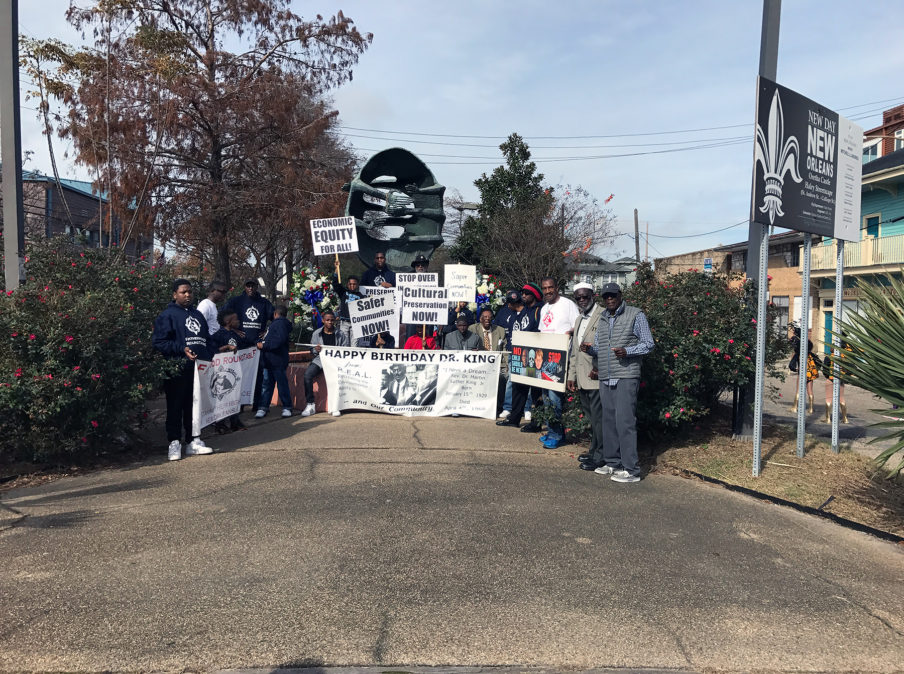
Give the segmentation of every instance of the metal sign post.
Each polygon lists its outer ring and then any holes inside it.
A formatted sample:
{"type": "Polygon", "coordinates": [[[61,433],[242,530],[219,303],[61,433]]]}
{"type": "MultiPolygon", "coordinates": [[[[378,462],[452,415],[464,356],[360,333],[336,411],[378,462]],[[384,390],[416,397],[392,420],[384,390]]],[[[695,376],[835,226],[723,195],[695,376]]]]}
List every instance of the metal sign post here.
{"type": "Polygon", "coordinates": [[[836,286],[833,322],[833,330],[834,334],[832,338],[833,373],[832,410],[831,416],[832,432],[831,439],[833,453],[839,453],[839,429],[840,417],[839,413],[840,399],[840,366],[838,362],[841,348],[839,335],[842,331],[843,309],[843,274],[844,240],[837,240],[836,286]]]}
{"type": "Polygon", "coordinates": [[[0,3],[0,90],[3,94],[0,98],[0,144],[2,151],[3,229],[5,269],[5,289],[10,292],[19,286],[24,258],[24,221],[19,98],[18,57],[18,13],[17,0],[6,0],[0,3]]]}
{"type": "Polygon", "coordinates": [[[759,275],[757,315],[757,348],[755,352],[756,365],[754,403],[754,424],[753,443],[754,449],[752,470],[754,477],[758,477],[761,470],[762,420],[762,408],[765,372],[765,353],[767,313],[767,299],[768,285],[767,281],[768,267],[768,251],[769,229],[765,226],[760,226],[759,255],[759,275]]]}
{"type": "Polygon", "coordinates": [[[805,233],[804,239],[803,274],[801,304],[799,363],[798,371],[799,375],[797,405],[797,457],[804,458],[804,452],[806,415],[806,408],[809,401],[806,396],[809,349],[808,350],[810,303],[810,265],[811,259],[812,237],[810,233],[805,233]]]}

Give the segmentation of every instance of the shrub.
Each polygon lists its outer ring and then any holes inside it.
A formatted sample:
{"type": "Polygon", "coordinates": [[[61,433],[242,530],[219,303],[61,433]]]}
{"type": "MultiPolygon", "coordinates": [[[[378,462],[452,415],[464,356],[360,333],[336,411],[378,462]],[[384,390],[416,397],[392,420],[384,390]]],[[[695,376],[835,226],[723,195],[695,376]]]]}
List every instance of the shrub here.
{"type": "Polygon", "coordinates": [[[141,259],[134,262],[118,260],[116,250],[84,249],[61,237],[30,244],[26,261],[27,281],[18,289],[0,297],[0,430],[4,441],[0,447],[0,460],[54,461],[69,460],[101,452],[122,441],[135,423],[146,416],[144,401],[172,371],[172,365],[157,356],[150,344],[154,318],[171,299],[171,275],[141,259]]]}
{"type": "MultiPolygon", "coordinates": [[[[723,392],[750,381],[755,371],[756,317],[756,293],[752,283],[739,284],[724,276],[693,271],[662,277],[654,276],[650,265],[640,265],[635,283],[624,291],[626,302],[642,309],[648,319],[655,342],[655,350],[643,359],[637,414],[639,432],[655,433],[680,427],[708,415],[723,392]]],[[[770,327],[767,331],[766,367],[769,375],[784,378],[784,371],[776,365],[789,350],[788,341],[771,327],[774,316],[769,312],[770,327]]],[[[578,394],[567,392],[562,421],[573,437],[589,430],[589,420],[583,415],[578,394]]],[[[545,409],[537,418],[546,420],[549,415],[545,409]]]]}

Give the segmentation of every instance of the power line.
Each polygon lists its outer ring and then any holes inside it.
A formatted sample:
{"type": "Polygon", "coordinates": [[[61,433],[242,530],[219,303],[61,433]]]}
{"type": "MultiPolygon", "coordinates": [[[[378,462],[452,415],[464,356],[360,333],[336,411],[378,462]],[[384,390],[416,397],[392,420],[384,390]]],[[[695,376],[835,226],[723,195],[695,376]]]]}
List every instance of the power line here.
{"type": "Polygon", "coordinates": [[[666,235],[648,234],[652,237],[670,239],[679,239],[694,238],[714,234],[734,228],[744,224],[749,224],[749,219],[745,219],[732,225],[708,232],[686,235],[666,235]]]}

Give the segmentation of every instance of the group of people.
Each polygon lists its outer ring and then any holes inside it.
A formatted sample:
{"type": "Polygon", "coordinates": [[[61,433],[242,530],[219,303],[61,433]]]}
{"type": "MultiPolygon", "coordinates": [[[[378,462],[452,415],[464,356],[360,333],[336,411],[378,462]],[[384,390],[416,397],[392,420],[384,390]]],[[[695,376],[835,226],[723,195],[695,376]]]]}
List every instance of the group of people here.
{"type": "MultiPolygon", "coordinates": [[[[514,332],[521,331],[569,335],[570,349],[566,379],[568,392],[577,393],[591,427],[591,442],[588,452],[579,456],[579,467],[627,483],[640,481],[635,414],[642,358],[654,345],[646,317],[638,308],[625,304],[619,285],[610,282],[602,288],[602,305],[597,304],[593,286],[581,282],[574,287],[574,302],[560,294],[558,280],[548,277],[509,291],[497,313],[487,304],[475,316],[463,301],[449,310],[448,325],[401,325],[398,338],[404,349],[481,350],[511,352],[514,332]]],[[[171,461],[184,455],[209,454],[212,450],[192,432],[192,390],[195,359],[209,359],[214,351],[236,350],[256,345],[263,353],[252,405],[257,419],[266,416],[275,386],[286,417],[293,414],[286,373],[291,325],[285,305],[274,306],[259,294],[257,280],[247,281],[243,293],[216,309],[227,293],[224,283],[211,282],[206,299],[193,309],[191,283],[184,278],[173,282],[173,302],[158,316],[154,326],[153,346],[166,357],[182,361],[179,370],[164,386],[167,402],[166,428],[171,461]]],[[[348,303],[364,297],[360,286],[395,287],[396,277],[381,251],[361,278],[350,276],[341,284],[337,260],[332,283],[340,299],[339,312],[323,311],[322,326],[313,332],[309,348],[313,357],[304,374],[305,404],[302,416],[314,414],[314,381],[322,370],[319,356],[323,346],[349,346],[352,341],[348,303]]],[[[544,430],[529,410],[546,406],[552,413],[540,441],[545,448],[555,449],[565,441],[562,419],[564,393],[512,380],[507,357],[503,359],[499,396],[501,411],[496,425],[515,427],[528,434],[544,430]]],[[[382,397],[397,401],[412,395],[405,387],[403,368],[387,373],[382,397]]],[[[386,332],[355,340],[356,347],[396,348],[394,336],[386,332]]],[[[238,414],[220,423],[219,431],[244,428],[238,414]]],[[[421,254],[411,263],[414,273],[426,273],[430,262],[421,254]]]]}

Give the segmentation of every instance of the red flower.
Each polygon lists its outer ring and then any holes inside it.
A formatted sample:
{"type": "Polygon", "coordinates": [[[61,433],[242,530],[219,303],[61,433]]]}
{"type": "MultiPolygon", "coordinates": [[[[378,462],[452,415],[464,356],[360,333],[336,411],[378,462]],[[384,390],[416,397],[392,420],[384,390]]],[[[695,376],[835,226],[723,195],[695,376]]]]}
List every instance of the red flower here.
{"type": "Polygon", "coordinates": [[[667,419],[671,418],[671,416],[670,412],[666,412],[664,416],[665,416],[666,420],[667,419]]]}
{"type": "Polygon", "coordinates": [[[34,334],[30,334],[29,337],[29,341],[35,340],[36,336],[34,334]]]}
{"type": "Polygon", "coordinates": [[[95,420],[91,420],[91,423],[92,427],[97,428],[99,425],[97,421],[95,420]]]}
{"type": "Polygon", "coordinates": [[[68,335],[65,337],[65,341],[68,343],[70,343],[74,341],[74,339],[72,336],[68,335]]]}
{"type": "Polygon", "coordinates": [[[729,344],[733,344],[734,342],[734,340],[732,339],[730,339],[728,340],[729,344]]]}

